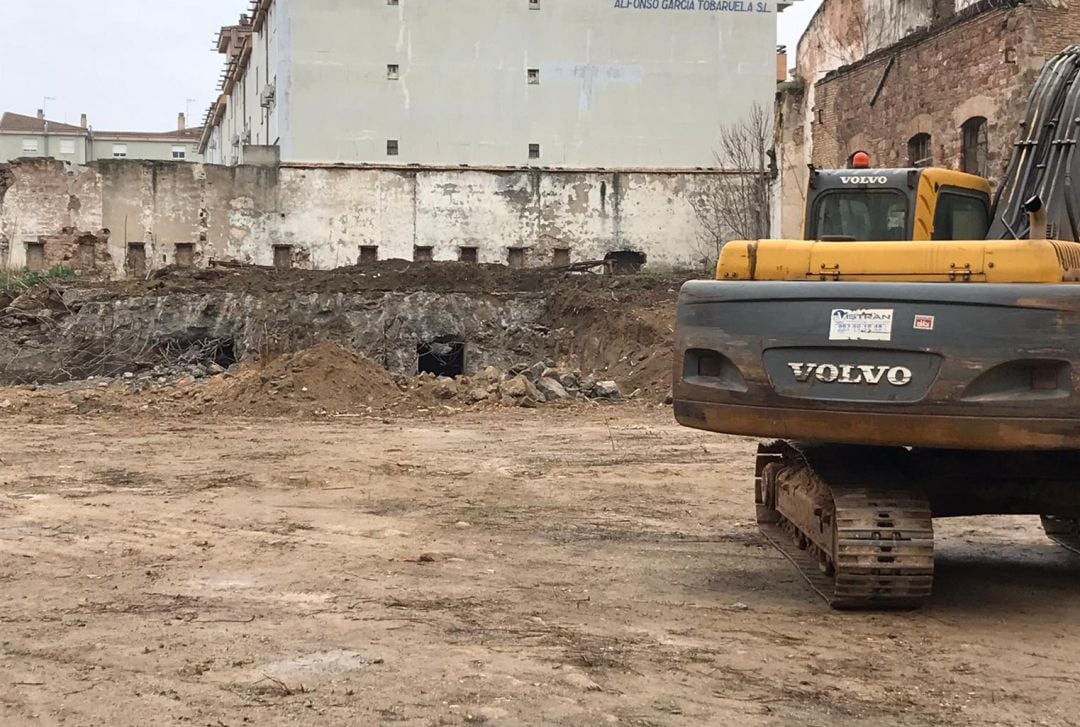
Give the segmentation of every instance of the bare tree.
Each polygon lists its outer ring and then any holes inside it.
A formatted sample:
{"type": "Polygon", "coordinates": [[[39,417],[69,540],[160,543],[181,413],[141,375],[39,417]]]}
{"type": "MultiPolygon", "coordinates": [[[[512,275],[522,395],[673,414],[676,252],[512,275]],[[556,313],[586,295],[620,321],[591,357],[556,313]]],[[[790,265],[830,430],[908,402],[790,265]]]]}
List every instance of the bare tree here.
{"type": "Polygon", "coordinates": [[[711,188],[690,200],[702,229],[699,249],[706,265],[717,260],[725,242],[734,239],[756,240],[769,237],[773,183],[777,175],[772,112],[761,105],[754,105],[744,119],[721,129],[718,149],[715,154],[719,166],[733,173],[718,176],[711,188]]]}

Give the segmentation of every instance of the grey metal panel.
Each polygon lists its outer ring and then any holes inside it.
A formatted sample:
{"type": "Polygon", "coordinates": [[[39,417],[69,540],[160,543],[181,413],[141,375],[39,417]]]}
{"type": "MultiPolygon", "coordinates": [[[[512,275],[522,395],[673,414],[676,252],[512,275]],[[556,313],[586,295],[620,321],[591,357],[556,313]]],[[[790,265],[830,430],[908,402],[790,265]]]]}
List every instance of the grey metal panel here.
{"type": "Polygon", "coordinates": [[[722,390],[676,376],[675,395],[679,400],[794,409],[992,417],[1059,417],[1080,423],[1080,285],[1025,285],[809,282],[736,282],[696,281],[685,284],[680,297],[676,353],[680,363],[687,348],[719,351],[735,365],[747,383],[745,392],[722,390]],[[813,396],[813,377],[800,390],[792,379],[775,380],[792,363],[907,366],[913,381],[904,387],[860,381],[819,389],[825,396],[813,396]],[[892,311],[893,329],[887,340],[830,340],[830,320],[835,309],[882,308],[892,311]],[[923,355],[941,361],[940,368],[907,364],[923,355]],[[933,319],[933,330],[916,328],[916,318],[933,319]],[[986,386],[1013,387],[987,396],[986,386]],[[1002,365],[1007,375],[982,377],[1002,365]],[[1045,369],[1052,372],[1048,380],[1034,382],[1045,369]],[[772,357],[772,371],[765,370],[765,356],[772,357]],[[919,393],[898,396],[897,388],[919,393]]]}

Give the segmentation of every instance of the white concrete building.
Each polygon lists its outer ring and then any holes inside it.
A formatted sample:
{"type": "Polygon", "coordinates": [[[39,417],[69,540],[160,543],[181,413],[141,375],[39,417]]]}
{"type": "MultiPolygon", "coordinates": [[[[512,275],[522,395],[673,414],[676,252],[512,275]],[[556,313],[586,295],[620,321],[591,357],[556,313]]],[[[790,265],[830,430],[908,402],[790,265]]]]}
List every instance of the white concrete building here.
{"type": "Polygon", "coordinates": [[[244,164],[252,153],[265,160],[266,147],[275,147],[283,163],[381,164],[394,166],[553,167],[572,169],[689,169],[718,167],[715,151],[718,129],[742,120],[755,104],[771,107],[775,87],[776,0],[255,0],[252,15],[221,31],[217,48],[228,57],[219,100],[211,109],[200,145],[209,163],[244,164]]]}

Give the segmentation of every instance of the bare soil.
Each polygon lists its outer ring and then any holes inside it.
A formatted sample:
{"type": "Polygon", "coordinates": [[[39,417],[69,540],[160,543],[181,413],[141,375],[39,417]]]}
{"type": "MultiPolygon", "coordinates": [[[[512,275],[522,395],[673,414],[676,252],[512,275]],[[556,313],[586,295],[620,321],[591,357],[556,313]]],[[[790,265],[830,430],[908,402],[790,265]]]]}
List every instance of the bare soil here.
{"type": "Polygon", "coordinates": [[[0,421],[0,725],[451,725],[466,724],[785,725],[1071,725],[1080,723],[1080,559],[1049,543],[1031,517],[940,522],[937,591],[930,606],[916,613],[832,613],[756,532],[750,482],[753,442],[678,429],[666,407],[629,406],[490,411],[447,419],[342,419],[333,421],[14,414],[0,421]]]}

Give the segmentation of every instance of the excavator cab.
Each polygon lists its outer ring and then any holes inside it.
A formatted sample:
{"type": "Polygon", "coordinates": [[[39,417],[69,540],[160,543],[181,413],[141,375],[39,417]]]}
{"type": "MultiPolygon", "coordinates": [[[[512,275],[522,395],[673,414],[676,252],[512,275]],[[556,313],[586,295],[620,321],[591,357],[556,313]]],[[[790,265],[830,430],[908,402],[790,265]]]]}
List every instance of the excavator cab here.
{"type": "Polygon", "coordinates": [[[840,170],[811,170],[803,230],[805,240],[864,242],[875,241],[984,240],[990,225],[991,197],[989,183],[981,177],[939,168],[878,169],[855,168],[840,170]]]}

